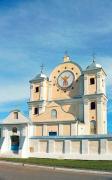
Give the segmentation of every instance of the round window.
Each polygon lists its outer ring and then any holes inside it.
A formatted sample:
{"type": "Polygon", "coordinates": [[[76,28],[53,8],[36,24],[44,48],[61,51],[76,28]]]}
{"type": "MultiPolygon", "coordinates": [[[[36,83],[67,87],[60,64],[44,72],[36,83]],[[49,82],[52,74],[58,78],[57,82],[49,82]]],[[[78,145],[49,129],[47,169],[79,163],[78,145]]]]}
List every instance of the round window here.
{"type": "Polygon", "coordinates": [[[13,133],[17,133],[17,128],[15,127],[13,127],[12,130],[13,133]]]}

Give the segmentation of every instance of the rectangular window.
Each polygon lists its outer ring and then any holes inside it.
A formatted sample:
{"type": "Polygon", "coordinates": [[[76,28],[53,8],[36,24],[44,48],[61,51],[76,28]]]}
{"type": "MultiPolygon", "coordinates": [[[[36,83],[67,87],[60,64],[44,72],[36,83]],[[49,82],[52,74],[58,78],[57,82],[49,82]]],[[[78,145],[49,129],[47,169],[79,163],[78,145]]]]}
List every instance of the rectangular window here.
{"type": "Polygon", "coordinates": [[[90,106],[91,110],[96,109],[96,103],[95,102],[91,102],[91,108],[90,106]]]}
{"type": "Polygon", "coordinates": [[[49,136],[57,136],[57,132],[51,132],[53,131],[49,132],[49,136]]]}
{"type": "Polygon", "coordinates": [[[96,84],[95,83],[95,78],[90,78],[90,85],[96,84]]]}
{"type": "Polygon", "coordinates": [[[14,112],[14,119],[18,119],[18,112],[14,112]]]}
{"type": "Polygon", "coordinates": [[[37,114],[39,114],[39,108],[34,108],[34,112],[35,116],[37,114]]]}
{"type": "Polygon", "coordinates": [[[39,92],[39,87],[36,87],[35,90],[36,93],[39,92]]]}

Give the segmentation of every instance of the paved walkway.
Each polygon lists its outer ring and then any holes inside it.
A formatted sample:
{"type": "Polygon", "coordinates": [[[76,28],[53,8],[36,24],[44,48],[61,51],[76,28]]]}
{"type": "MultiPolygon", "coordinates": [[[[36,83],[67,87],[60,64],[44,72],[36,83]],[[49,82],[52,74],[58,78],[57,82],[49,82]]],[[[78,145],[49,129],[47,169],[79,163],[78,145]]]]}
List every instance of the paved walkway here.
{"type": "Polygon", "coordinates": [[[0,163],[0,180],[79,180],[83,179],[84,180],[112,180],[112,175],[100,174],[92,174],[86,172],[86,173],[77,172],[63,171],[50,169],[38,168],[34,166],[35,167],[22,166],[0,163]]]}

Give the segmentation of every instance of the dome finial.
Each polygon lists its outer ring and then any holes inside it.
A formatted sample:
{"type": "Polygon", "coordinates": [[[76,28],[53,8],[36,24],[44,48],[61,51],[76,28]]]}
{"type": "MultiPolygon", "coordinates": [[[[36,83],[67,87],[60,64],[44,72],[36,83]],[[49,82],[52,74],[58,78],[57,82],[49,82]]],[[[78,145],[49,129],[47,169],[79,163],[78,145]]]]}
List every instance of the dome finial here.
{"type": "Polygon", "coordinates": [[[65,50],[65,55],[63,56],[68,56],[68,52],[69,51],[65,50]]]}
{"type": "Polygon", "coordinates": [[[97,62],[95,60],[95,53],[92,54],[93,62],[93,63],[97,62]]]}
{"type": "Polygon", "coordinates": [[[41,74],[43,74],[44,65],[43,64],[40,66],[41,70],[41,74]]]}
{"type": "Polygon", "coordinates": [[[64,62],[66,62],[70,61],[70,56],[69,58],[68,53],[66,49],[64,57],[64,62]]]}

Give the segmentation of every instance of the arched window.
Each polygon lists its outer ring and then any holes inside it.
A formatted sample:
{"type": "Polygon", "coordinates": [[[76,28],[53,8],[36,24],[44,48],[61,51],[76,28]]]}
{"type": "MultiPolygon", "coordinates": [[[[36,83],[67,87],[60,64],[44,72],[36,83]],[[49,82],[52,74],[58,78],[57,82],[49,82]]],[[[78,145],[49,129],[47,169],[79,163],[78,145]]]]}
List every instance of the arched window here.
{"type": "Polygon", "coordinates": [[[57,117],[57,112],[54,108],[52,111],[51,109],[51,117],[52,119],[56,119],[57,117]]]}
{"type": "Polygon", "coordinates": [[[13,133],[17,133],[17,128],[15,127],[13,127],[12,130],[13,133]]]}
{"type": "Polygon", "coordinates": [[[91,120],[90,123],[90,134],[96,134],[96,121],[95,120],[91,120]]]}

